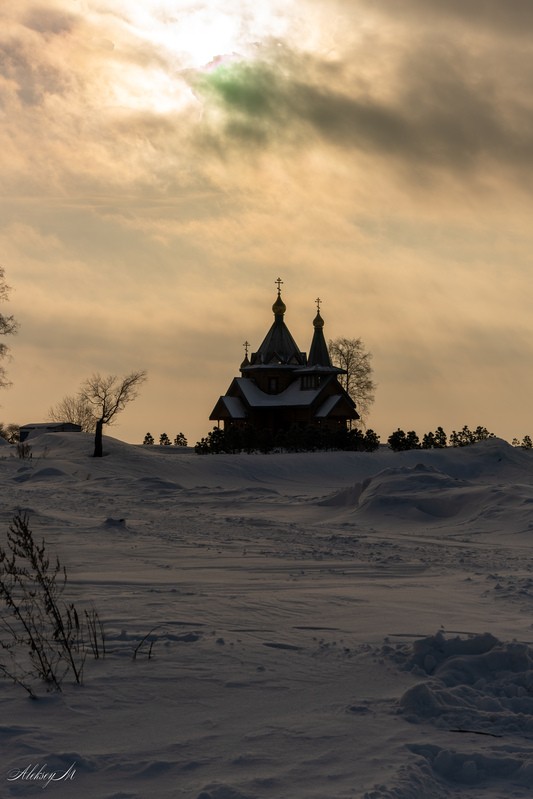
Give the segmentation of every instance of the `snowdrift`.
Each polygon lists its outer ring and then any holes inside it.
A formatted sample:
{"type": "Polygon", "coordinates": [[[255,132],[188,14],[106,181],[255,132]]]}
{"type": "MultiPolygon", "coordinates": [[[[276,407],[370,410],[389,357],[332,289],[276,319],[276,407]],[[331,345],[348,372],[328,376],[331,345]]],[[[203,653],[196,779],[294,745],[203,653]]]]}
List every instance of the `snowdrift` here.
{"type": "Polygon", "coordinates": [[[417,450],[416,455],[425,461],[414,464],[389,467],[349,487],[333,493],[317,504],[326,507],[351,510],[354,517],[368,522],[432,526],[454,525],[458,531],[463,526],[483,532],[500,531],[502,518],[507,518],[512,514],[518,530],[531,530],[531,514],[533,501],[532,468],[533,460],[529,452],[517,452],[504,442],[488,441],[455,453],[444,451],[423,453],[417,450]],[[517,475],[523,483],[515,483],[517,475]]]}
{"type": "Polygon", "coordinates": [[[533,738],[533,652],[527,645],[515,642],[503,643],[489,633],[467,637],[446,638],[442,632],[409,644],[385,645],[381,653],[403,670],[425,679],[407,690],[399,700],[398,711],[408,722],[418,725],[431,724],[438,729],[465,736],[469,750],[460,751],[430,743],[414,743],[406,745],[409,751],[421,758],[407,769],[398,793],[386,790],[367,793],[366,797],[419,796],[424,789],[430,795],[441,796],[446,785],[471,786],[488,789],[492,781],[502,793],[513,786],[520,797],[519,786],[531,788],[533,784],[533,747],[526,743],[533,738]],[[476,738],[486,742],[482,751],[474,744],[476,738]],[[514,738],[522,742],[518,745],[509,742],[514,738]]]}

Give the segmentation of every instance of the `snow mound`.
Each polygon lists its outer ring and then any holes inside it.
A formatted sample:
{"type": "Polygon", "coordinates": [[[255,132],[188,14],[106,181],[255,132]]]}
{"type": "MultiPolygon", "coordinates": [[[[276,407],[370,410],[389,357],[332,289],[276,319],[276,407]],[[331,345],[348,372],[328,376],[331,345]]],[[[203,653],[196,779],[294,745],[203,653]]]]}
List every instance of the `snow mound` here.
{"type": "Polygon", "coordinates": [[[179,484],[175,482],[163,479],[157,476],[144,476],[138,479],[139,486],[141,490],[145,490],[148,492],[156,494],[162,492],[175,491],[182,490],[183,487],[179,484]]]}
{"type": "Polygon", "coordinates": [[[475,485],[445,473],[431,466],[420,463],[413,466],[405,466],[388,468],[347,489],[338,492],[319,503],[326,506],[355,507],[360,515],[379,517],[392,515],[398,518],[408,519],[412,521],[455,517],[479,509],[489,489],[475,485]]]}
{"type": "Polygon", "coordinates": [[[502,754],[491,754],[487,755],[479,752],[457,752],[434,745],[413,745],[408,746],[413,753],[421,755],[429,762],[434,772],[439,776],[451,782],[470,785],[475,785],[494,778],[501,779],[512,779],[514,783],[531,787],[533,782],[533,753],[526,753],[526,757],[506,756],[502,754]]]}
{"type": "Polygon", "coordinates": [[[59,478],[63,478],[67,477],[67,473],[62,469],[50,466],[34,470],[31,466],[20,467],[17,475],[12,478],[15,482],[25,482],[30,480],[35,482],[48,481],[53,481],[59,478]]]}
{"type": "Polygon", "coordinates": [[[498,525],[510,508],[521,508],[526,528],[530,513],[533,494],[531,486],[510,484],[504,485],[484,484],[458,477],[426,464],[418,463],[412,466],[389,467],[362,481],[329,496],[317,504],[324,506],[344,508],[367,521],[389,519],[427,525],[442,524],[444,520],[456,523],[479,521],[485,526],[498,525]]]}
{"type": "Polygon", "coordinates": [[[514,642],[504,644],[489,633],[463,639],[459,637],[448,639],[440,632],[435,635],[415,642],[412,646],[400,645],[395,649],[385,647],[386,653],[404,669],[431,678],[409,688],[400,699],[399,710],[409,722],[416,723],[430,721],[440,727],[454,728],[459,731],[468,730],[498,736],[508,733],[533,735],[533,651],[526,644],[514,642]]]}
{"type": "MultiPolygon", "coordinates": [[[[453,749],[430,744],[408,744],[406,748],[413,754],[418,756],[416,761],[403,767],[400,772],[397,785],[389,788],[383,785],[376,785],[374,790],[367,791],[362,799],[445,799],[454,796],[466,786],[477,787],[482,793],[476,792],[475,796],[524,796],[515,790],[520,786],[530,788],[533,784],[533,752],[526,750],[509,754],[505,746],[487,752],[469,751],[458,752],[453,749]]],[[[475,794],[468,793],[469,798],[475,794]]]]}
{"type": "Polygon", "coordinates": [[[489,791],[490,796],[510,795],[523,796],[520,792],[511,792],[518,787],[533,788],[533,747],[529,742],[533,733],[533,650],[523,643],[501,641],[489,633],[449,638],[439,633],[407,644],[385,645],[381,652],[401,668],[425,679],[404,692],[398,703],[398,712],[410,723],[438,727],[443,737],[444,747],[431,743],[412,743],[405,746],[417,759],[402,766],[398,773],[396,786],[375,785],[375,789],[364,794],[364,799],[420,799],[427,796],[438,798],[450,797],[450,790],[462,790],[464,786],[475,786],[481,791],[489,791]],[[458,746],[449,745],[456,737],[458,746]]]}
{"type": "Polygon", "coordinates": [[[358,507],[360,497],[363,490],[363,483],[356,483],[355,485],[339,491],[332,494],[325,499],[318,502],[318,506],[331,507],[358,507]]]}

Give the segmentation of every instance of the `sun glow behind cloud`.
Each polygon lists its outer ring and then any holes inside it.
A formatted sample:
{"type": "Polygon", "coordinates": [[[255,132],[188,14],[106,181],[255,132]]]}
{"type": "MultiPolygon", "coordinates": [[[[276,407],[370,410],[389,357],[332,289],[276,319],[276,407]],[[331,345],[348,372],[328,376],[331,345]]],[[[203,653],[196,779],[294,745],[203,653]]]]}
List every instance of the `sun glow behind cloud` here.
{"type": "Polygon", "coordinates": [[[195,99],[185,78],[190,71],[209,69],[221,61],[234,60],[254,60],[262,42],[285,36],[290,25],[290,2],[257,3],[252,0],[244,0],[230,5],[224,0],[209,0],[197,3],[177,3],[172,0],[145,0],[135,3],[118,0],[109,0],[105,3],[89,3],[92,20],[100,25],[105,22],[116,50],[145,51],[147,63],[128,64],[118,57],[108,77],[111,82],[111,91],[120,107],[138,110],[145,108],[160,113],[178,111],[195,99]]]}

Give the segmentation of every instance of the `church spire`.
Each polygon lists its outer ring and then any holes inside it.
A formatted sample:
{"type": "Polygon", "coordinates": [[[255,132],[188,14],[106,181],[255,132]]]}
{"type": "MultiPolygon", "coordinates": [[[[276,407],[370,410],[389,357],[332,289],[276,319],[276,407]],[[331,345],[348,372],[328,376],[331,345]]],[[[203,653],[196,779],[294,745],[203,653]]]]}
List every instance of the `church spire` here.
{"type": "Polygon", "coordinates": [[[281,297],[281,287],[284,283],[279,276],[275,282],[277,286],[277,296],[272,306],[272,310],[274,314],[274,322],[260,346],[257,352],[251,354],[249,370],[259,366],[272,365],[294,368],[305,366],[307,357],[299,349],[284,321],[286,306],[281,297]]]}
{"type": "Polygon", "coordinates": [[[313,321],[314,331],[313,337],[308,359],[308,366],[315,366],[330,367],[332,366],[328,350],[323,331],[324,321],[320,313],[320,306],[322,302],[318,297],[315,302],[317,306],[317,313],[313,321]]]}

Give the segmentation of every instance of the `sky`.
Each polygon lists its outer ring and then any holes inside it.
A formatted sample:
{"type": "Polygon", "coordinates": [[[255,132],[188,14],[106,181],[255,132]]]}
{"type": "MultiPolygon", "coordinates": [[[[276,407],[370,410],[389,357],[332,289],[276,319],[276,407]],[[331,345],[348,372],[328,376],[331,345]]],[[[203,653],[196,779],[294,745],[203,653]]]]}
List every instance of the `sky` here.
{"type": "Polygon", "coordinates": [[[0,260],[12,291],[1,312],[15,314],[21,329],[10,341],[12,360],[6,365],[12,386],[0,394],[0,422],[45,422],[50,408],[94,372],[119,375],[146,368],[149,380],[108,433],[139,444],[146,433],[185,434],[192,444],[212,428],[208,414],[238,372],[247,340],[256,351],[271,324],[277,277],[282,277],[287,324],[302,351],[310,350],[316,296],[321,296],[326,338],[361,337],[372,354],[377,397],[367,424],[385,438],[398,427],[424,431],[482,425],[508,440],[533,432],[533,317],[531,313],[533,240],[533,5],[530,1],[462,0],[179,0],[20,0],[0,5],[0,260]]]}

